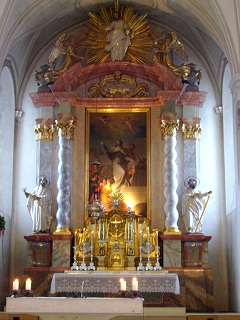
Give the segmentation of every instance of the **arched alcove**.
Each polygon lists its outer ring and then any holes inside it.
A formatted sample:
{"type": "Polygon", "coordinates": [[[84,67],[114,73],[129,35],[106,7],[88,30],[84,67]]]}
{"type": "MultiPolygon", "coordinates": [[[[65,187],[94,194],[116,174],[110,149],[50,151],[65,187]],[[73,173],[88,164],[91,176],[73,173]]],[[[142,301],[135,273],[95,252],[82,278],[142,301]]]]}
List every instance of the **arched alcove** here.
{"type": "Polygon", "coordinates": [[[2,284],[0,288],[0,308],[3,308],[4,298],[6,294],[8,286],[10,265],[10,241],[11,237],[10,230],[12,217],[13,185],[14,152],[15,110],[15,106],[14,85],[11,73],[8,67],[4,66],[0,75],[0,215],[4,217],[6,222],[4,235],[0,238],[0,277],[2,280],[2,284]]]}

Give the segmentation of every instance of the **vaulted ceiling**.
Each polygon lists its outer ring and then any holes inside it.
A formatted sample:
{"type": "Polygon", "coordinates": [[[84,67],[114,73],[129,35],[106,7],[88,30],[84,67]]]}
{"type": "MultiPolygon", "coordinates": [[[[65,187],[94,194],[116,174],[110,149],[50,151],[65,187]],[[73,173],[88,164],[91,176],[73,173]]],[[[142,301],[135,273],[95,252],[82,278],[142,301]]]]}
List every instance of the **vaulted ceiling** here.
{"type": "MultiPolygon", "coordinates": [[[[39,53],[43,52],[47,45],[55,39],[61,33],[65,30],[73,28],[77,25],[81,25],[89,19],[88,14],[89,11],[98,11],[100,5],[109,6],[114,6],[114,0],[20,0],[1,0],[0,13],[2,16],[2,25],[0,28],[1,54],[0,61],[2,66],[5,59],[9,60],[15,66],[15,70],[18,80],[17,85],[19,89],[27,72],[32,72],[31,66],[39,53]]],[[[183,41],[190,46],[195,53],[202,59],[215,85],[220,89],[220,84],[217,83],[224,57],[231,63],[232,73],[238,73],[240,68],[234,54],[236,50],[237,45],[232,36],[226,13],[224,9],[228,1],[220,0],[134,0],[119,0],[119,5],[132,5],[136,13],[140,15],[147,13],[147,18],[150,23],[155,23],[169,30],[176,31],[183,41]]],[[[236,1],[232,0],[228,9],[232,10],[236,1]]],[[[231,12],[235,16],[234,12],[231,12]]]]}

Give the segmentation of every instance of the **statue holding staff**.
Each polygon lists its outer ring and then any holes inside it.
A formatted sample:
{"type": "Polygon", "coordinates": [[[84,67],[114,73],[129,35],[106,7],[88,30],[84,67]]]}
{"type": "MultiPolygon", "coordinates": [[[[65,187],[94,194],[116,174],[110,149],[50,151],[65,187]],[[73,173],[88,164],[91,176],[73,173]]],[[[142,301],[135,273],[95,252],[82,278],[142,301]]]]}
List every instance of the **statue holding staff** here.
{"type": "Polygon", "coordinates": [[[187,183],[187,189],[183,196],[182,201],[182,213],[186,231],[188,233],[203,233],[202,228],[202,219],[207,205],[210,197],[213,191],[207,191],[209,192],[202,193],[198,190],[195,189],[199,183],[198,178],[191,177],[186,179],[185,186],[187,183]]]}

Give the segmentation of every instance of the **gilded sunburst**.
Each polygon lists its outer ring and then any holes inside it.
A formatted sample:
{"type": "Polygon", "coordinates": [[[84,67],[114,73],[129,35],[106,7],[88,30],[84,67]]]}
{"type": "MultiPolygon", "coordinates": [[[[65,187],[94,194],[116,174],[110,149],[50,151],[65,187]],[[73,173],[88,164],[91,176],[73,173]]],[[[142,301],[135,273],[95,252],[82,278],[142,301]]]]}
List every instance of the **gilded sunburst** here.
{"type": "Polygon", "coordinates": [[[98,13],[89,12],[89,16],[90,18],[86,28],[87,39],[83,42],[89,47],[89,57],[87,61],[88,64],[94,63],[96,64],[111,61],[119,61],[123,60],[138,63],[150,63],[149,55],[150,51],[154,44],[154,39],[151,34],[150,25],[147,20],[145,15],[138,16],[134,11],[133,7],[129,6],[124,7],[119,5],[117,0],[115,0],[114,7],[106,8],[101,5],[98,13]]]}

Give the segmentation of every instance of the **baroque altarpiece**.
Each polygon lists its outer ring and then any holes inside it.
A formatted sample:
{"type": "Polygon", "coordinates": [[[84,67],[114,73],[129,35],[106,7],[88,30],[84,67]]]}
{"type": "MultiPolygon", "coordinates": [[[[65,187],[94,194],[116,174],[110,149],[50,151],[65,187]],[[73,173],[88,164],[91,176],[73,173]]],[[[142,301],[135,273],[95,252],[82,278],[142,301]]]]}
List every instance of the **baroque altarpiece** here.
{"type": "Polygon", "coordinates": [[[130,271],[135,273],[164,272],[177,274],[180,280],[180,295],[170,295],[170,306],[186,306],[187,310],[213,311],[212,275],[208,263],[208,243],[211,237],[199,232],[186,233],[182,220],[182,213],[179,205],[178,184],[184,185],[186,177],[198,175],[197,160],[201,129],[199,110],[206,98],[206,93],[199,91],[198,85],[201,79],[201,72],[194,63],[188,61],[188,57],[183,43],[175,31],[164,30],[148,21],[147,14],[140,16],[132,6],[123,6],[116,0],[111,7],[100,6],[96,12],[90,12],[84,27],[61,34],[49,50],[49,60],[34,74],[38,87],[37,92],[29,94],[38,112],[35,127],[36,139],[39,146],[39,174],[50,177],[53,198],[51,227],[49,232],[25,236],[28,247],[28,259],[25,272],[35,278],[37,295],[48,295],[53,272],[69,271],[94,272],[130,271]],[[177,172],[179,167],[182,175],[177,172]],[[181,64],[174,62],[181,60],[181,64]]]}

